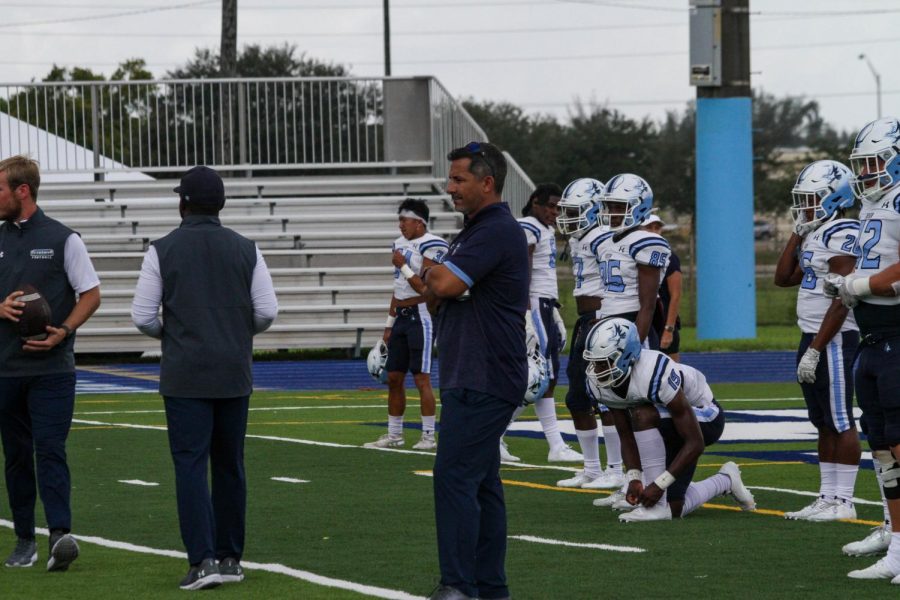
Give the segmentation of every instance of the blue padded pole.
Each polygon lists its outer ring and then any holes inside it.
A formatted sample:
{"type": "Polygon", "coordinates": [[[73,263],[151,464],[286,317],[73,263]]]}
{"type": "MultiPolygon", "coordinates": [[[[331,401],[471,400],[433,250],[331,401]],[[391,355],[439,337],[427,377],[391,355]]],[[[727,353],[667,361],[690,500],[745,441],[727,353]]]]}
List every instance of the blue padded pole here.
{"type": "Polygon", "coordinates": [[[752,105],[750,97],[698,98],[696,112],[696,142],[697,314],[697,339],[755,338],[756,334],[755,268],[753,225],[752,105]]]}

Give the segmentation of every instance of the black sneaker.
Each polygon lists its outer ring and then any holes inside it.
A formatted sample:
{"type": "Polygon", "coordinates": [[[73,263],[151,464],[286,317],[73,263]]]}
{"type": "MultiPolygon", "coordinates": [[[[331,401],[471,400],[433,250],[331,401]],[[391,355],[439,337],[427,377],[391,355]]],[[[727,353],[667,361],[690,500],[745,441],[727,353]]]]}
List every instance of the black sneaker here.
{"type": "Polygon", "coordinates": [[[180,584],[180,588],[184,590],[195,590],[208,589],[219,586],[223,581],[219,571],[218,565],[214,559],[210,558],[203,560],[199,565],[190,567],[189,571],[180,584]]]}
{"type": "Polygon", "coordinates": [[[6,567],[22,568],[23,567],[32,567],[38,558],[37,547],[35,539],[28,539],[18,538],[16,545],[13,551],[4,563],[6,567]]]}
{"type": "Polygon", "coordinates": [[[76,541],[70,534],[59,531],[51,532],[49,545],[50,551],[47,566],[47,571],[66,571],[79,554],[79,547],[76,541]]]}
{"type": "Polygon", "coordinates": [[[223,583],[241,582],[244,578],[243,570],[238,560],[232,557],[227,557],[219,562],[219,570],[223,583]]]}

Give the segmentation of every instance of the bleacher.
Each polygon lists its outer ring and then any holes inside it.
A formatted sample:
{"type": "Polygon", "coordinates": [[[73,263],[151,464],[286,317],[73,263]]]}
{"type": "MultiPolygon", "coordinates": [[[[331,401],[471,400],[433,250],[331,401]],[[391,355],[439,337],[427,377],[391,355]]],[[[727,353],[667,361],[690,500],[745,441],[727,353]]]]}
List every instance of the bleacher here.
{"type": "MultiPolygon", "coordinates": [[[[367,193],[363,195],[323,195],[317,186],[315,195],[303,196],[296,185],[287,196],[268,196],[266,190],[276,189],[262,183],[252,188],[253,198],[233,197],[234,190],[245,191],[251,188],[226,181],[228,200],[221,214],[222,223],[257,242],[269,266],[280,307],[276,325],[255,339],[256,349],[328,348],[341,347],[357,349],[369,346],[380,338],[393,287],[393,267],[390,262],[390,243],[398,236],[397,207],[407,197],[427,199],[431,210],[430,231],[449,238],[461,227],[461,214],[454,212],[448,196],[440,192],[437,180],[429,179],[430,189],[425,189],[419,176],[404,185],[409,195],[367,193]]],[[[40,200],[43,210],[79,232],[87,245],[102,283],[102,306],[78,332],[77,352],[152,352],[158,350],[159,342],[141,335],[131,323],[130,308],[143,257],[150,242],[179,226],[178,199],[171,191],[173,182],[160,186],[139,185],[143,194],[156,192],[160,196],[89,200],[40,200]]],[[[382,188],[394,193],[398,178],[391,175],[391,186],[374,184],[373,189],[382,188]]],[[[89,194],[99,194],[100,186],[92,185],[89,194]]],[[[54,196],[64,193],[56,187],[54,196]]],[[[76,192],[85,193],[81,185],[76,192]]]]}
{"type": "MultiPolygon", "coordinates": [[[[443,188],[447,175],[446,151],[472,141],[489,139],[452,95],[434,78],[250,78],[214,82],[205,80],[52,82],[7,84],[8,111],[0,119],[0,157],[24,152],[41,163],[42,183],[37,200],[44,211],[81,233],[101,278],[102,306],[79,331],[75,351],[113,353],[159,351],[159,342],[142,335],[131,324],[130,307],[143,256],[151,242],[179,226],[178,199],[172,191],[179,175],[197,163],[214,167],[224,176],[227,200],[221,222],[257,242],[272,273],[280,310],[274,327],[255,338],[256,349],[345,348],[356,353],[380,339],[393,287],[390,243],[398,236],[397,207],[404,198],[426,198],[431,212],[429,231],[449,239],[463,224],[443,188]],[[82,125],[76,133],[53,123],[38,127],[32,114],[18,109],[34,101],[49,102],[49,114],[67,114],[82,125]],[[118,114],[102,110],[102,100],[136,95],[150,99],[142,111],[118,114]],[[204,105],[178,101],[198,94],[210,100],[204,105]]],[[[510,155],[504,197],[516,213],[534,186],[510,155]]]]}

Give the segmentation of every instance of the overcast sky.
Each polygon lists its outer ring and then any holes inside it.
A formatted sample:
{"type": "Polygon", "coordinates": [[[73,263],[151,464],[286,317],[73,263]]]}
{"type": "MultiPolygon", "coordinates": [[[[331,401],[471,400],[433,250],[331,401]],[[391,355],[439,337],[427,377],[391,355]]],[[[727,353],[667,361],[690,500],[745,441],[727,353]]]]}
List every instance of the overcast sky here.
{"type": "MultiPolygon", "coordinates": [[[[470,96],[479,100],[510,101],[527,109],[565,117],[574,100],[605,103],[633,117],[661,117],[666,110],[679,109],[696,94],[688,82],[688,0],[391,0],[393,75],[435,75],[455,96],[470,96]]],[[[778,95],[805,95],[819,101],[826,119],[840,128],[855,130],[876,116],[875,79],[858,54],[867,53],[882,76],[884,114],[897,114],[900,88],[890,57],[900,51],[900,0],[750,0],[753,86],[778,95]]],[[[21,82],[44,77],[52,64],[87,66],[108,76],[120,61],[133,57],[145,58],[156,77],[185,62],[197,47],[219,48],[221,0],[2,0],[4,20],[0,24],[0,82],[21,82]]],[[[238,45],[290,43],[311,57],[349,65],[355,76],[383,75],[382,0],[239,0],[238,45]]]]}

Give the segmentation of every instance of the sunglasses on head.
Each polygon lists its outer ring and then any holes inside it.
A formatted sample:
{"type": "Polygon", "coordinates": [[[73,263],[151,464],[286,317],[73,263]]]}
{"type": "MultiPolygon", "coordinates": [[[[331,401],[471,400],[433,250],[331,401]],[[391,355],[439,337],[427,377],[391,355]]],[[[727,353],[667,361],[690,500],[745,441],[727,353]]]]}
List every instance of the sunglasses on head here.
{"type": "Polygon", "coordinates": [[[468,154],[470,154],[473,161],[477,159],[484,163],[490,171],[490,175],[496,179],[494,168],[490,161],[487,158],[485,150],[480,142],[473,141],[468,143],[464,148],[468,154]]]}

